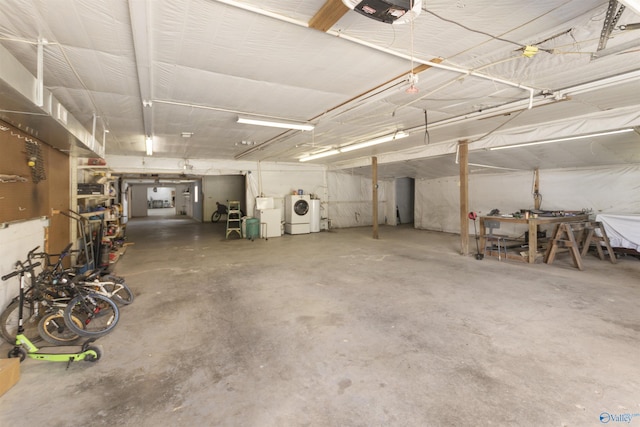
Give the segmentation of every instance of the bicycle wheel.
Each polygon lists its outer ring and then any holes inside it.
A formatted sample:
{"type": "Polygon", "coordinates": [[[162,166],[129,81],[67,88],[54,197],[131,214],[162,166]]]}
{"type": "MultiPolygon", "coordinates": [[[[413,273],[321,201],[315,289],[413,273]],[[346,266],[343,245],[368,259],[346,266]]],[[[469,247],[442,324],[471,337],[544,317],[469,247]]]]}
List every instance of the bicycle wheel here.
{"type": "Polygon", "coordinates": [[[134,300],[134,294],[126,284],[124,278],[118,276],[112,275],[107,275],[102,278],[102,284],[105,289],[110,295],[110,296],[115,302],[120,304],[127,305],[131,304],[134,300]]]}
{"type": "Polygon", "coordinates": [[[217,211],[216,211],[212,214],[211,218],[211,222],[216,223],[220,220],[221,216],[221,214],[217,211]]]}
{"type": "Polygon", "coordinates": [[[80,336],[91,337],[98,337],[106,334],[112,330],[116,325],[119,319],[119,310],[116,304],[109,297],[94,293],[76,295],[64,309],[64,320],[67,327],[80,336]],[[83,327],[79,328],[72,320],[74,316],[81,320],[83,327]]]}
{"type": "MultiPolygon", "coordinates": [[[[80,336],[67,327],[64,318],[63,310],[57,310],[45,314],[40,321],[38,325],[38,330],[42,338],[48,342],[55,345],[72,345],[76,343],[80,336]]],[[[80,318],[73,316],[72,320],[77,327],[82,329],[84,326],[80,318]]]]}
{"type": "MultiPolygon", "coordinates": [[[[11,344],[15,344],[18,327],[19,313],[19,301],[17,300],[10,303],[0,316],[0,333],[5,341],[11,344]]],[[[23,320],[24,334],[31,342],[37,342],[40,338],[38,331],[38,324],[40,320],[37,308],[39,303],[25,302],[23,309],[23,320]]]]}

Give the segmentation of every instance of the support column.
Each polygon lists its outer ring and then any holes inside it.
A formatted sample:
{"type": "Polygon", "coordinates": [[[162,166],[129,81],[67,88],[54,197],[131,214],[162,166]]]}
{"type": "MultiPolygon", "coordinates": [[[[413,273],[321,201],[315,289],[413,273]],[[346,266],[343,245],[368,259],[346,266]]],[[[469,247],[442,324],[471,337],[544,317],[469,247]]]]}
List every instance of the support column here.
{"type": "Polygon", "coordinates": [[[461,247],[461,255],[468,255],[469,238],[468,215],[469,210],[468,203],[468,140],[461,140],[458,147],[459,153],[460,179],[460,225],[461,247]]]}
{"type": "Polygon", "coordinates": [[[378,174],[377,165],[377,157],[373,156],[372,159],[372,211],[373,233],[373,239],[379,239],[378,232],[378,187],[377,178],[378,174]]]}
{"type": "Polygon", "coordinates": [[[539,170],[537,167],[534,171],[534,187],[533,191],[534,201],[534,209],[539,210],[541,207],[541,203],[539,175],[539,170]]]}

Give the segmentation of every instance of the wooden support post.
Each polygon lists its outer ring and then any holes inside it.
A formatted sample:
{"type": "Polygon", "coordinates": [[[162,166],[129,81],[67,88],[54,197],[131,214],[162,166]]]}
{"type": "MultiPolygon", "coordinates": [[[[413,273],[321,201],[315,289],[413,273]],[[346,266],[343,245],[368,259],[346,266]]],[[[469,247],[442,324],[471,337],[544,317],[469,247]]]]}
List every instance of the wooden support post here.
{"type": "Polygon", "coordinates": [[[468,144],[469,140],[461,140],[458,147],[459,153],[460,179],[460,224],[461,246],[461,255],[468,255],[469,236],[468,215],[468,144]]]}
{"type": "Polygon", "coordinates": [[[378,187],[377,178],[378,174],[377,165],[377,157],[373,156],[372,159],[372,210],[373,239],[379,239],[378,232],[378,187]]]}
{"type": "Polygon", "coordinates": [[[537,167],[534,171],[534,187],[533,191],[534,203],[534,209],[539,210],[541,206],[541,198],[539,190],[540,190],[539,174],[539,170],[537,167]]]}

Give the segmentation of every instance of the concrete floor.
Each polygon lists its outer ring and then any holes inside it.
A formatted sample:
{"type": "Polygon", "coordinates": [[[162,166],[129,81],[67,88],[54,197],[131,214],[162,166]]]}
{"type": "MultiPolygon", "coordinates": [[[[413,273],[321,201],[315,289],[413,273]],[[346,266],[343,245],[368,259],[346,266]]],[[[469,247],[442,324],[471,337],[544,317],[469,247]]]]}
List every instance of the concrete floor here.
{"type": "Polygon", "coordinates": [[[615,265],[588,255],[582,273],[572,266],[568,254],[560,255],[553,265],[535,265],[459,256],[459,236],[400,227],[381,227],[379,240],[372,240],[370,228],[349,229],[252,241],[236,239],[225,241],[223,224],[201,224],[178,218],[152,218],[130,221],[127,240],[134,243],[114,268],[137,294],[135,303],[122,309],[120,324],[111,334],[100,339],[105,354],[99,362],[66,365],[28,360],[21,365],[21,381],[0,399],[0,425],[5,426],[328,426],[598,426],[601,416],[631,414],[630,425],[640,425],[640,260],[626,256],[615,265]]]}

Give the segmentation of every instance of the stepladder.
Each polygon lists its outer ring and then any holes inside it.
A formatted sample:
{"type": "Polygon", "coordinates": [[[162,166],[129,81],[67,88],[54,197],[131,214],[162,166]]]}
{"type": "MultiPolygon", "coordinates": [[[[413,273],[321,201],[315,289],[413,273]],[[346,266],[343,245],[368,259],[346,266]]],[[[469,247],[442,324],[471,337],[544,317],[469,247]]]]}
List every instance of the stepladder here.
{"type": "Polygon", "coordinates": [[[240,205],[240,201],[228,201],[228,208],[227,221],[226,234],[225,238],[228,239],[230,234],[236,232],[242,239],[242,230],[241,226],[242,222],[240,205]]]}

